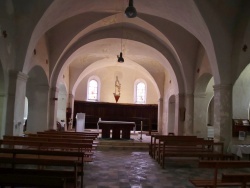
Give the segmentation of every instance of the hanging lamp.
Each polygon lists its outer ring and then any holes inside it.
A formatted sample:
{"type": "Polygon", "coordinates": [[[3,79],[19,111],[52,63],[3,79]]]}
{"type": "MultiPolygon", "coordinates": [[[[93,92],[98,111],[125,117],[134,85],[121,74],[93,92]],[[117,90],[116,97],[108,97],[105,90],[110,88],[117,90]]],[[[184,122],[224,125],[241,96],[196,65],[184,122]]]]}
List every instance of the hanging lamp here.
{"type": "Polygon", "coordinates": [[[129,0],[129,6],[126,8],[125,13],[128,18],[133,18],[137,16],[137,12],[134,6],[133,5],[133,0],[129,0]]]}

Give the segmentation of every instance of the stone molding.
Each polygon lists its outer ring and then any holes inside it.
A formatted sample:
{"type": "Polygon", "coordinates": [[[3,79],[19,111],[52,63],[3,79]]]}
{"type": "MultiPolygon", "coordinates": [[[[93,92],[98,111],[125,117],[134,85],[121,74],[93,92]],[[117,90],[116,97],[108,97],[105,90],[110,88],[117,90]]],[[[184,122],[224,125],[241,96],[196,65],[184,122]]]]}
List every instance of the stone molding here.
{"type": "Polygon", "coordinates": [[[18,72],[17,75],[17,79],[22,81],[27,82],[27,81],[29,77],[27,74],[20,72],[18,72]]]}
{"type": "Polygon", "coordinates": [[[215,91],[224,90],[228,90],[232,89],[232,84],[217,84],[219,85],[215,85],[213,86],[214,90],[215,91]]]}

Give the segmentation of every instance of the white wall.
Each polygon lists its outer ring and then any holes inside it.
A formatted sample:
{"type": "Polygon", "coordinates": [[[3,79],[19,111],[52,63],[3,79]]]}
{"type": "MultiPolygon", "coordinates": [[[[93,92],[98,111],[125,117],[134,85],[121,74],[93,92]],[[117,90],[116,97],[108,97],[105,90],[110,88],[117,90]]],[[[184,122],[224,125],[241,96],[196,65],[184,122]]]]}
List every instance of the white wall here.
{"type": "Polygon", "coordinates": [[[156,88],[154,87],[152,82],[148,79],[146,75],[142,74],[136,70],[124,67],[116,66],[111,66],[111,67],[99,69],[86,76],[81,82],[78,87],[76,91],[75,98],[75,100],[85,101],[87,98],[87,81],[90,76],[97,75],[100,79],[101,83],[100,100],[102,102],[115,102],[115,100],[113,94],[115,90],[115,80],[117,75],[121,85],[121,95],[119,100],[118,103],[133,103],[134,101],[134,84],[135,80],[140,79],[138,78],[143,79],[146,81],[147,85],[147,96],[146,103],[149,104],[158,104],[159,95],[158,97],[157,95],[156,88]]]}
{"type": "Polygon", "coordinates": [[[233,87],[233,115],[232,113],[233,118],[238,119],[248,119],[248,114],[250,99],[250,65],[248,65],[241,74],[235,83],[233,87]]]}

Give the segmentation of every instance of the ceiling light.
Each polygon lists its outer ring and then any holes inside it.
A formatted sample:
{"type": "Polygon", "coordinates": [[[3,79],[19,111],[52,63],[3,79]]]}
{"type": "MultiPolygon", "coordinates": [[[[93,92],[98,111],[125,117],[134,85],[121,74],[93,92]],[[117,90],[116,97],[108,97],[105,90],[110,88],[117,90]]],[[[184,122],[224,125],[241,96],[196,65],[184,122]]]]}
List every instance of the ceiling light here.
{"type": "Polygon", "coordinates": [[[122,52],[120,52],[120,56],[117,55],[118,61],[118,62],[123,63],[124,62],[124,58],[122,56],[122,52]]]}
{"type": "Polygon", "coordinates": [[[133,18],[137,16],[137,12],[133,5],[133,0],[129,0],[129,6],[126,8],[125,13],[128,18],[133,18]]]}

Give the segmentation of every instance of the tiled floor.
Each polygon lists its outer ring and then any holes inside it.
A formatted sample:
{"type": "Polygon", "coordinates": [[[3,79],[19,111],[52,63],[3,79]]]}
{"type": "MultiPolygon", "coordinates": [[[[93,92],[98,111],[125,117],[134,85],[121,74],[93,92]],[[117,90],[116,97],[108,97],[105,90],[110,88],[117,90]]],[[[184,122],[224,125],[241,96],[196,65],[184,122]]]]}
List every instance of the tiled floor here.
{"type": "MultiPolygon", "coordinates": [[[[156,161],[149,156],[148,151],[138,151],[135,149],[128,149],[124,150],[114,149],[110,149],[106,150],[96,150],[94,162],[89,163],[85,165],[84,188],[189,188],[193,187],[189,181],[190,178],[201,178],[212,177],[213,173],[213,170],[205,169],[200,169],[197,167],[198,161],[195,159],[168,159],[168,161],[165,169],[162,169],[156,161]]],[[[143,136],[143,141],[146,142],[147,138],[149,142],[148,137],[144,139],[145,136],[143,136]]]]}

